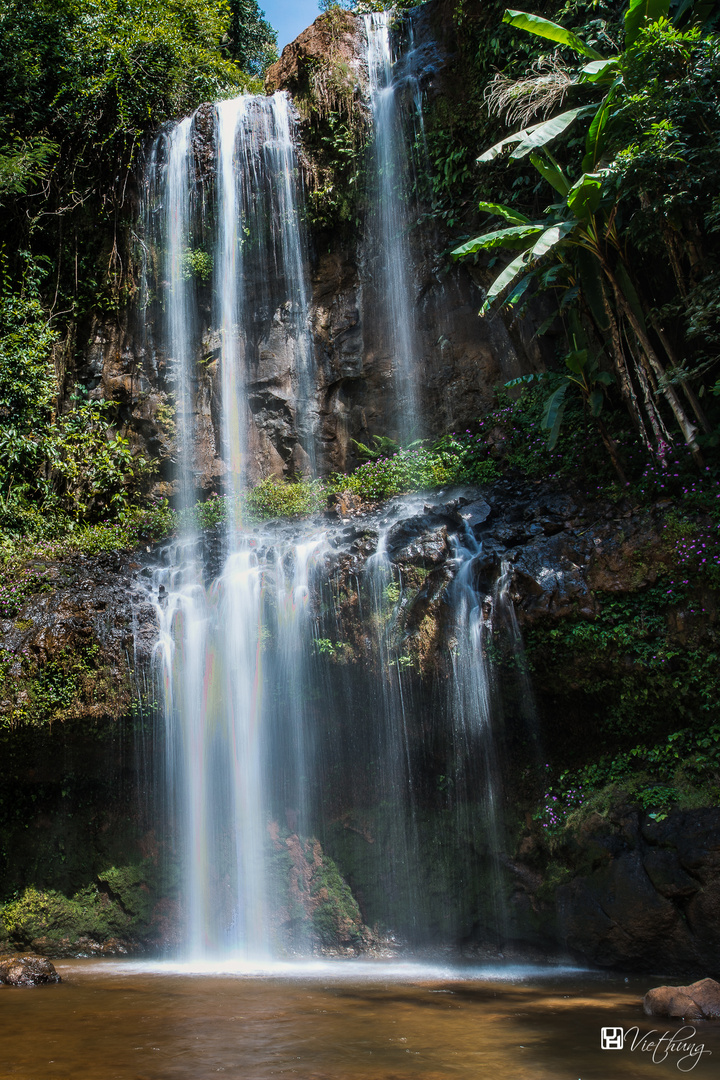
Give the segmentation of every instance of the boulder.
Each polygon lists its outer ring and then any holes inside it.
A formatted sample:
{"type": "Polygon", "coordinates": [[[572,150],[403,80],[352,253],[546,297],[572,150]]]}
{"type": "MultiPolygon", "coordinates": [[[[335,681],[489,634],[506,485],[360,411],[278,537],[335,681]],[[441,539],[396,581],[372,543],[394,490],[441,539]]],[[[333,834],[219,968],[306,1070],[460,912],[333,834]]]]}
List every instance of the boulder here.
{"type": "Polygon", "coordinates": [[[13,956],[11,957],[0,957],[0,983],[12,986],[32,986],[41,984],[58,983],[62,980],[52,963],[47,958],[36,956],[13,956]]]}
{"type": "Polygon", "coordinates": [[[643,998],[643,1008],[646,1015],[683,1018],[687,1020],[720,1019],[720,983],[710,978],[706,978],[689,985],[680,987],[662,986],[651,989],[643,998]]]}

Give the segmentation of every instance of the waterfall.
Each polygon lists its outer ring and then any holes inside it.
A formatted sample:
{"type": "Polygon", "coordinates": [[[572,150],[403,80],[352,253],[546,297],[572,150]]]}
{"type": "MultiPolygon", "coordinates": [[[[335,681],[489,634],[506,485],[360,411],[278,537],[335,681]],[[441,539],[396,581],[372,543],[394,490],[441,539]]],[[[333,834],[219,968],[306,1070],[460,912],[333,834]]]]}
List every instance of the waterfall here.
{"type": "MultiPolygon", "coordinates": [[[[455,813],[459,815],[458,828],[471,831],[476,825],[469,816],[473,804],[481,802],[484,855],[489,883],[487,920],[501,944],[506,935],[506,918],[499,858],[503,849],[502,814],[499,797],[500,777],[498,750],[498,729],[501,718],[501,697],[494,682],[489,652],[492,646],[493,624],[498,593],[507,582],[507,563],[505,577],[491,594],[483,592],[481,583],[477,579],[477,565],[483,549],[467,528],[464,535],[457,537],[454,544],[457,569],[450,590],[452,604],[454,641],[451,653],[453,677],[449,690],[449,707],[453,722],[454,758],[451,771],[455,788],[455,813]]],[[[504,596],[503,604],[512,603],[504,596]]]]}
{"type": "Polygon", "coordinates": [[[291,391],[304,459],[304,471],[312,475],[315,464],[315,407],[313,395],[313,355],[306,267],[306,244],[301,217],[299,169],[295,150],[293,110],[287,94],[278,92],[271,97],[245,96],[216,105],[217,225],[214,288],[217,323],[221,336],[223,455],[228,467],[228,490],[237,498],[248,482],[247,458],[250,411],[248,396],[250,371],[265,336],[281,327],[285,349],[292,349],[296,382],[291,391]]]}
{"type": "MultiPolygon", "coordinates": [[[[307,472],[314,464],[315,415],[306,248],[292,106],[285,94],[227,100],[161,133],[149,156],[144,212],[146,265],[155,267],[162,347],[176,408],[176,497],[183,527],[158,562],[151,584],[160,628],[155,664],[162,695],[167,837],[179,869],[183,948],[186,958],[264,959],[279,951],[309,952],[319,940],[312,918],[323,884],[309,885],[315,835],[339,856],[359,836],[371,917],[419,944],[457,935],[473,915],[478,848],[494,910],[486,924],[504,937],[499,867],[502,839],[497,740],[499,696],[490,661],[493,608],[503,616],[516,652],[522,646],[504,573],[486,601],[475,572],[480,548],[467,527],[455,542],[454,580],[445,583],[443,629],[451,638],[452,689],[421,698],[411,656],[404,653],[406,604],[420,593],[427,567],[412,554],[406,580],[393,561],[427,511],[425,496],[396,500],[370,517],[376,547],[360,528],[320,520],[250,527],[243,516],[244,492],[257,473],[258,414],[279,399],[293,415],[307,472]],[[204,486],[195,421],[213,363],[213,419],[228,513],[215,532],[199,529],[193,508],[204,486]],[[292,387],[258,373],[271,342],[285,350],[292,387]],[[210,289],[191,274],[199,251],[213,265],[210,289]],[[448,757],[441,720],[447,714],[452,746],[448,757]],[[451,816],[460,844],[449,839],[451,816]],[[448,889],[464,896],[446,903],[448,889]]],[[[378,189],[374,211],[383,326],[396,366],[397,403],[407,440],[415,431],[417,358],[405,196],[407,172],[386,15],[367,16],[378,189]]],[[[436,511],[448,523],[452,511],[436,511]]]]}
{"type": "Polygon", "coordinates": [[[417,300],[409,239],[410,160],[403,123],[398,86],[395,81],[389,22],[392,12],[364,14],[367,46],[369,92],[373,126],[373,167],[374,183],[369,214],[369,246],[375,281],[373,322],[379,322],[384,347],[389,349],[392,363],[398,437],[405,445],[421,433],[418,393],[420,349],[416,328],[417,300]]]}
{"type": "MultiPolygon", "coordinates": [[[[164,334],[176,407],[178,504],[183,521],[180,539],[168,548],[153,580],[160,631],[156,654],[165,718],[165,788],[172,834],[181,871],[185,950],[194,959],[211,956],[262,957],[269,952],[265,852],[275,745],[291,745],[294,770],[303,776],[303,718],[296,707],[287,729],[267,738],[263,701],[263,591],[288,551],[259,560],[255,540],[243,530],[239,502],[249,478],[251,408],[248,401],[262,343],[279,328],[291,353],[296,384],[291,389],[297,424],[308,470],[314,465],[313,366],[298,167],[293,139],[293,112],[286,94],[270,97],[245,96],[216,105],[214,127],[214,201],[197,192],[194,116],[160,135],[150,155],[145,223],[158,251],[164,297],[164,334]],[[229,513],[221,569],[214,581],[206,581],[208,552],[202,550],[192,510],[198,491],[193,418],[196,405],[202,301],[191,273],[191,254],[213,246],[212,315],[219,343],[221,435],[229,513]],[[194,203],[201,203],[205,213],[193,212],[194,203]]],[[[280,620],[286,641],[281,675],[300,699],[296,642],[306,629],[307,584],[295,582],[287,613],[280,620]]],[[[301,578],[315,545],[290,555],[301,578]]],[[[284,800],[299,809],[304,796],[297,783],[284,800]]],[[[283,596],[284,583],[276,579],[273,596],[283,596]]]]}

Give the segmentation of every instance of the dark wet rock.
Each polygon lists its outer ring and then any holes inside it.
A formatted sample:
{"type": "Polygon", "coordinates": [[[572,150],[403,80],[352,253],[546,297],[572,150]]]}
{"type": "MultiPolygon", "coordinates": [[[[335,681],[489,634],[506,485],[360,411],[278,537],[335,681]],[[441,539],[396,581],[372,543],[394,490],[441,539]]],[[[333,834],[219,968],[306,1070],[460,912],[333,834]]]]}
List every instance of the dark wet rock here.
{"type": "Polygon", "coordinates": [[[12,957],[0,957],[0,983],[10,986],[19,986],[26,987],[44,984],[52,984],[61,982],[61,978],[56,971],[54,965],[46,958],[38,956],[16,956],[12,957]]]}
{"type": "Polygon", "coordinates": [[[492,513],[492,508],[485,499],[480,499],[457,508],[457,515],[472,532],[485,523],[492,513]]]}
{"type": "MultiPolygon", "coordinates": [[[[602,966],[641,970],[661,969],[691,974],[701,968],[720,973],[720,810],[674,811],[663,822],[641,821],[637,811],[621,809],[608,817],[596,814],[586,819],[579,833],[566,838],[561,855],[565,876],[550,901],[555,911],[559,941],[583,959],[602,966]]],[[[533,867],[539,851],[528,844],[517,860],[533,867]]]]}
{"type": "Polygon", "coordinates": [[[662,986],[651,989],[643,998],[643,1009],[646,1015],[679,1018],[687,1020],[713,1020],[720,1019],[720,983],[711,978],[706,978],[685,986],[662,986]]]}

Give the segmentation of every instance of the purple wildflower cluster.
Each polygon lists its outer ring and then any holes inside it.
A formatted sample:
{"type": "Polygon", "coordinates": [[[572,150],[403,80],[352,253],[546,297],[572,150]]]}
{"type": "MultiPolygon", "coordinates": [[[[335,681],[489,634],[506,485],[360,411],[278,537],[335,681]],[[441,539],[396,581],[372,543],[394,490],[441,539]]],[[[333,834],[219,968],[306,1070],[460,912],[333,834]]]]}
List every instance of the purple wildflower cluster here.
{"type": "MultiPolygon", "coordinates": [[[[535,818],[544,830],[551,832],[558,832],[565,826],[568,815],[583,804],[585,797],[582,784],[576,781],[571,786],[556,788],[550,785],[541,801],[542,808],[535,818]]],[[[545,764],[545,770],[550,769],[550,764],[545,764]]],[[[572,781],[571,777],[567,778],[572,781]]]]}

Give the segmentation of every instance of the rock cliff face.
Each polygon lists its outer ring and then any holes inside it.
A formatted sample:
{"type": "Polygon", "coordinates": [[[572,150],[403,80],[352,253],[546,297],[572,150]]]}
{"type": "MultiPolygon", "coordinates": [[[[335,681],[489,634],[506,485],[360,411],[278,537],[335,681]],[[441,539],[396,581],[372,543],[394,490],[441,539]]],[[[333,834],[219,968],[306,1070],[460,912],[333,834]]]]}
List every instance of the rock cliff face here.
{"type": "MultiPolygon", "coordinates": [[[[372,186],[366,50],[362,19],[337,11],[320,17],[287,48],[268,74],[267,91],[286,90],[298,103],[299,143],[310,217],[308,279],[310,287],[310,319],[314,348],[312,399],[318,471],[344,470],[356,462],[352,439],[367,442],[373,434],[397,437],[402,425],[397,403],[397,364],[378,316],[381,281],[368,238],[368,190],[372,186]],[[350,206],[333,221],[317,215],[318,200],[347,186],[338,196],[350,206]],[[340,153],[346,172],[336,172],[340,153]],[[328,113],[337,119],[328,128],[328,113]]],[[[537,324],[532,314],[513,322],[510,333],[500,317],[478,318],[486,271],[453,263],[446,253],[458,237],[431,216],[425,197],[413,194],[409,212],[410,275],[418,354],[414,366],[417,389],[416,430],[429,438],[463,425],[490,405],[495,385],[545,365],[534,335],[537,324]]],[[[121,403],[120,420],[133,443],[159,461],[162,477],[157,493],[168,493],[175,476],[175,408],[172,363],[164,338],[163,307],[167,283],[158,280],[156,297],[148,308],[130,307],[117,318],[99,317],[79,330],[79,377],[99,396],[121,403]]],[[[297,405],[298,374],[286,314],[281,308],[261,315],[248,383],[249,478],[308,473],[311,464],[301,443],[297,405]]],[[[195,286],[200,321],[194,398],[198,486],[204,493],[220,488],[225,469],[220,456],[219,345],[209,285],[198,281],[195,286]]],[[[446,81],[453,78],[454,37],[432,2],[415,13],[412,85],[400,69],[398,80],[406,112],[414,87],[430,98],[444,93],[446,81]]],[[[209,105],[197,111],[194,128],[195,159],[206,204],[214,199],[213,111],[209,105]]],[[[418,160],[415,169],[427,172],[427,164],[418,160]]]]}

